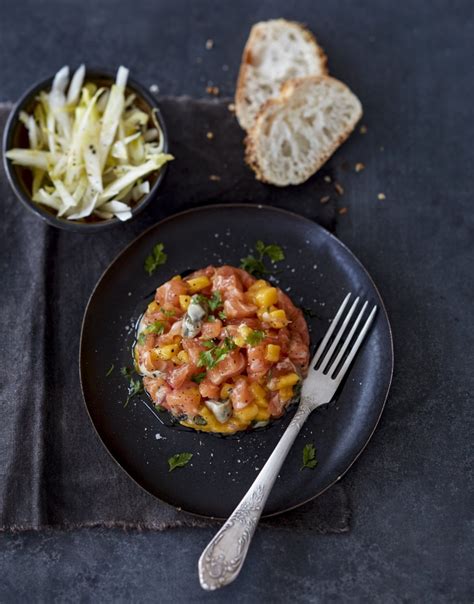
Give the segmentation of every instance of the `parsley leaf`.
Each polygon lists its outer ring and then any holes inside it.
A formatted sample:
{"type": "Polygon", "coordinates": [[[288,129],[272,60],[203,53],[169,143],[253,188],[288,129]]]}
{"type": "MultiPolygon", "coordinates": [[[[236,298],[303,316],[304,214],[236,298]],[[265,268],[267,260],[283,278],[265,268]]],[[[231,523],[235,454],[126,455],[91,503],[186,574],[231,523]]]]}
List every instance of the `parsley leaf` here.
{"type": "Polygon", "coordinates": [[[127,379],[130,379],[132,375],[132,371],[129,367],[125,367],[125,366],[120,369],[121,375],[127,379]]]}
{"type": "Polygon", "coordinates": [[[316,451],[314,445],[309,443],[304,446],[303,453],[303,464],[300,470],[307,468],[314,469],[318,463],[316,456],[316,451]]]}
{"type": "Polygon", "coordinates": [[[265,338],[266,334],[264,331],[258,330],[253,330],[247,337],[245,342],[251,346],[255,346],[261,343],[261,341],[265,338]]]}
{"type": "Polygon", "coordinates": [[[266,256],[273,263],[281,261],[286,257],[281,247],[275,244],[266,245],[263,241],[258,240],[255,245],[255,250],[256,254],[251,254],[241,260],[240,268],[256,276],[261,276],[272,272],[266,266],[264,262],[266,256]]]}
{"type": "Polygon", "coordinates": [[[205,309],[206,309],[209,302],[208,298],[202,294],[194,294],[191,300],[192,302],[201,306],[205,309]]]}
{"type": "Polygon", "coordinates": [[[178,453],[168,459],[169,471],[170,472],[177,468],[186,466],[193,457],[193,453],[178,453]]]}
{"type": "Polygon", "coordinates": [[[160,311],[165,317],[171,317],[175,316],[176,312],[173,310],[167,310],[162,307],[161,306],[160,311]]]}
{"type": "Polygon", "coordinates": [[[217,291],[213,293],[211,297],[208,301],[209,308],[212,312],[213,311],[217,310],[223,303],[220,292],[218,291],[217,291]]]}
{"type": "Polygon", "coordinates": [[[113,362],[106,374],[106,377],[109,377],[114,370],[114,365],[113,362]]]}
{"type": "Polygon", "coordinates": [[[204,341],[203,344],[208,350],[200,353],[197,365],[200,366],[205,366],[211,370],[218,363],[226,357],[231,350],[235,349],[236,345],[231,338],[226,337],[222,343],[218,347],[212,340],[204,341]]]}
{"type": "Polygon", "coordinates": [[[133,376],[133,370],[128,367],[122,367],[120,371],[123,377],[129,380],[128,391],[128,395],[123,407],[126,407],[131,399],[138,394],[143,391],[143,384],[140,378],[134,379],[133,376]]]}
{"type": "Polygon", "coordinates": [[[146,337],[147,334],[146,334],[142,332],[139,336],[137,341],[139,345],[143,345],[145,343],[146,337]]]}
{"type": "Polygon", "coordinates": [[[198,384],[199,384],[202,382],[206,375],[206,371],[202,371],[204,372],[201,372],[192,376],[191,379],[194,382],[198,384]]]}
{"type": "Polygon", "coordinates": [[[165,324],[161,321],[155,321],[155,322],[146,327],[143,332],[145,334],[153,334],[162,335],[164,332],[165,328],[165,324]]]}
{"type": "Polygon", "coordinates": [[[163,243],[158,243],[153,247],[152,252],[145,260],[144,267],[145,271],[151,276],[158,266],[163,265],[167,260],[167,255],[164,251],[164,247],[163,243]]]}
{"type": "Polygon", "coordinates": [[[220,311],[218,314],[219,319],[224,320],[228,319],[227,318],[227,316],[225,312],[224,311],[220,311]]]}

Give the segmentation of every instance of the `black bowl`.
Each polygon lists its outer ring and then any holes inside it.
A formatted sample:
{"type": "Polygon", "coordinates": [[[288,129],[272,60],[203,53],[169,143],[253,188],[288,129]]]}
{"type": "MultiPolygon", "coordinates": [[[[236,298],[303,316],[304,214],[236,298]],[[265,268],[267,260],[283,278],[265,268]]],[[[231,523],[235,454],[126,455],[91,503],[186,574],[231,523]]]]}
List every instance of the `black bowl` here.
{"type": "MultiPolygon", "coordinates": [[[[12,110],[6,123],[3,139],[3,158],[5,170],[10,184],[20,201],[31,211],[49,224],[55,227],[77,232],[92,232],[108,228],[115,225],[123,223],[116,218],[94,222],[73,221],[57,217],[54,211],[34,202],[31,198],[31,171],[24,167],[15,165],[4,155],[8,150],[17,147],[27,147],[27,132],[25,127],[19,119],[20,111],[30,112],[35,103],[36,96],[43,90],[51,90],[53,76],[36,84],[23,94],[12,110]]],[[[134,93],[137,98],[137,103],[140,109],[148,113],[154,112],[163,133],[164,143],[163,152],[168,152],[168,135],[164,121],[156,100],[145,87],[128,77],[126,94],[134,93]]],[[[149,175],[150,187],[150,192],[141,198],[132,208],[132,218],[144,209],[154,197],[165,175],[167,163],[161,169],[149,175]]],[[[107,70],[97,69],[87,69],[85,80],[100,85],[110,86],[115,80],[115,74],[107,70]]]]}

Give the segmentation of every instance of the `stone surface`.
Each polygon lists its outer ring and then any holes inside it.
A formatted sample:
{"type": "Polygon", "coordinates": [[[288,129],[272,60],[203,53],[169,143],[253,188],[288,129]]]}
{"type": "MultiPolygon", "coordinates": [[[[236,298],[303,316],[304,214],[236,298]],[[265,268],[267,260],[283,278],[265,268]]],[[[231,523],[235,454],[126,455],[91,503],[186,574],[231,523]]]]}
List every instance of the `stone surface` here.
{"type": "Polygon", "coordinates": [[[204,96],[207,84],[217,85],[225,96],[232,93],[241,51],[252,22],[280,15],[306,22],[328,52],[330,72],[347,82],[364,102],[365,145],[350,143],[339,151],[340,168],[335,175],[346,190],[338,205],[349,209],[335,224],[335,231],[369,269],[385,300],[394,330],[396,369],[391,395],[381,422],[363,456],[345,478],[354,511],[352,532],[343,536],[288,535],[276,529],[257,532],[244,572],[228,590],[209,596],[199,589],[195,562],[213,532],[207,529],[178,529],[163,533],[125,533],[106,529],[1,536],[0,601],[127,601],[193,602],[197,601],[282,602],[372,601],[383,602],[467,602],[473,599],[469,494],[472,490],[470,467],[472,420],[472,341],[473,191],[472,48],[474,13],[470,0],[448,4],[444,1],[406,3],[372,0],[357,4],[348,0],[283,2],[191,2],[32,1],[18,0],[0,7],[0,100],[15,99],[29,84],[67,63],[128,65],[139,80],[159,86],[162,94],[204,96]],[[362,161],[367,168],[356,175],[353,166],[362,161]],[[215,40],[212,50],[205,49],[207,38],[215,40]]]}

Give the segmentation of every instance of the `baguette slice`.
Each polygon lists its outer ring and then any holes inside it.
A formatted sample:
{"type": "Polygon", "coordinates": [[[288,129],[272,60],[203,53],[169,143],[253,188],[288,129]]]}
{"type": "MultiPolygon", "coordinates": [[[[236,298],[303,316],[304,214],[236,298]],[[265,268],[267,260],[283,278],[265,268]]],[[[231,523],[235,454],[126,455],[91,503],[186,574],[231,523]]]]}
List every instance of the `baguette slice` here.
{"type": "Polygon", "coordinates": [[[257,179],[279,186],[294,185],[304,182],[320,168],[334,152],[348,137],[362,115],[362,107],[358,98],[341,82],[328,76],[316,76],[292,80],[284,84],[278,98],[267,101],[258,115],[254,126],[246,138],[246,160],[255,172],[257,179]]]}
{"type": "Polygon", "coordinates": [[[318,45],[312,33],[299,23],[278,19],[255,24],[252,28],[244,50],[237,85],[235,101],[237,118],[242,128],[249,130],[253,125],[256,115],[263,104],[270,98],[278,96],[282,85],[286,80],[311,75],[327,75],[326,57],[323,51],[318,45]]]}

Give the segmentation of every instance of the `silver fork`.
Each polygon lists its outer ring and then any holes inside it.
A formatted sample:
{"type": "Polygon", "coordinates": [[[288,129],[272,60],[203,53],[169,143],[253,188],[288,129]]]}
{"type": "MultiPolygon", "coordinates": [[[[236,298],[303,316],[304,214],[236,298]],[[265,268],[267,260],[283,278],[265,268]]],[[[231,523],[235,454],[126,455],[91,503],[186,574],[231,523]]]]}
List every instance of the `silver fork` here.
{"type": "Polygon", "coordinates": [[[276,447],[250,488],[235,510],[202,553],[198,564],[200,584],[205,590],[215,590],[232,582],[238,575],[243,565],[252,538],[270,492],[286,457],[305,421],[314,409],[331,401],[360,347],[373,321],[377,309],[375,305],[356,337],[356,332],[369,303],[364,304],[348,333],[349,324],[359,302],[359,297],[353,302],[332,342],[331,339],[342,318],[351,296],[349,293],[345,298],[311,361],[309,374],[303,384],[299,406],[293,418],[276,447]]]}

